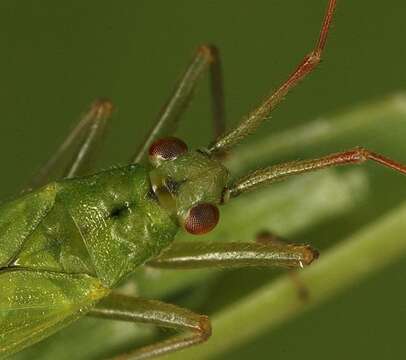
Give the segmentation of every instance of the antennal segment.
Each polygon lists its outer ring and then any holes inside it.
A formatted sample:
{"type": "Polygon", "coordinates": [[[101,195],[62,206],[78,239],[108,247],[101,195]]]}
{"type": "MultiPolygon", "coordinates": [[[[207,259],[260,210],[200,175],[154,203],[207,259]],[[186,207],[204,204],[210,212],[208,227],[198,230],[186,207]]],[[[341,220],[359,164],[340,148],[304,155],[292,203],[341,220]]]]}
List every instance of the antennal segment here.
{"type": "Polygon", "coordinates": [[[268,117],[270,113],[281,101],[293,87],[294,87],[313,70],[319,64],[323,50],[325,46],[329,29],[330,28],[336,5],[336,0],[329,0],[327,10],[323,22],[318,40],[313,51],[306,55],[296,69],[284,83],[269,97],[258,107],[251,112],[239,125],[228,133],[221,137],[209,148],[209,152],[214,153],[227,150],[239,142],[244,138],[255,131],[268,117]]]}

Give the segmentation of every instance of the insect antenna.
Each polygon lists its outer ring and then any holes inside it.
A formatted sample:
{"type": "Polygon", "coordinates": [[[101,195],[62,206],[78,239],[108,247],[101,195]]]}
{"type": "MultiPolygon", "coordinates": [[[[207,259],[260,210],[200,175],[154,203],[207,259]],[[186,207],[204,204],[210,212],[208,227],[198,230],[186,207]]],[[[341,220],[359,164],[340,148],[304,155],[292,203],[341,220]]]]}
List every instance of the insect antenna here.
{"type": "Polygon", "coordinates": [[[328,6],[324,17],[319,37],[313,51],[304,57],[302,61],[295,70],[289,77],[272,95],[268,97],[244,119],[240,123],[240,124],[229,132],[219,137],[208,149],[209,153],[215,156],[230,149],[250,134],[256,131],[259,126],[268,118],[271,112],[283,99],[293,87],[294,87],[313,70],[319,63],[326,43],[327,37],[334,13],[336,5],[336,0],[329,0],[328,6]]]}
{"type": "Polygon", "coordinates": [[[295,161],[272,166],[257,170],[239,179],[224,190],[222,202],[227,202],[230,198],[235,197],[245,192],[254,190],[261,186],[283,180],[288,177],[322,169],[329,167],[363,163],[368,160],[370,160],[400,173],[406,176],[406,165],[397,162],[382,155],[360,147],[355,149],[328,155],[320,158],[300,161],[295,161]]]}

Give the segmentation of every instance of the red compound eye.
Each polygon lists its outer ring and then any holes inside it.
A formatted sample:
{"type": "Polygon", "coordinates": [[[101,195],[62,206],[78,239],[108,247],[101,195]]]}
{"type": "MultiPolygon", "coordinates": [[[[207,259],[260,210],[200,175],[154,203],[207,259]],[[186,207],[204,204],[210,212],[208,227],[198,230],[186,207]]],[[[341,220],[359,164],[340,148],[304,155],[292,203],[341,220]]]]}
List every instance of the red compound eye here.
{"type": "Polygon", "coordinates": [[[219,211],[217,207],[211,204],[207,203],[201,203],[191,208],[185,220],[184,225],[187,232],[197,235],[204,234],[211,231],[217,224],[219,220],[219,211]]]}
{"type": "Polygon", "coordinates": [[[158,162],[164,160],[172,160],[176,158],[180,155],[186,153],[188,150],[187,145],[181,140],[177,138],[173,137],[168,137],[156,140],[149,148],[149,155],[152,162],[158,162]]]}

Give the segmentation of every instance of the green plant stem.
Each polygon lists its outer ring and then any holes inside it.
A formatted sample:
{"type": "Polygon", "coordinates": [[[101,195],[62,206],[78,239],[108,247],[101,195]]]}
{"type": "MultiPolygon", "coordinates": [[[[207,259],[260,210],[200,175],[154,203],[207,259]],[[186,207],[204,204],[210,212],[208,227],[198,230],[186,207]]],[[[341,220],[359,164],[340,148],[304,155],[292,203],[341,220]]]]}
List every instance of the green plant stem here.
{"type": "Polygon", "coordinates": [[[399,208],[387,214],[376,222],[365,227],[322,255],[321,259],[298,274],[309,292],[310,297],[306,302],[298,297],[295,285],[290,277],[286,275],[260,289],[216,315],[212,318],[213,334],[209,341],[205,344],[182,351],[165,357],[166,360],[185,359],[207,359],[213,356],[218,355],[253,338],[264,330],[272,328],[300,313],[317,305],[383,267],[406,253],[406,203],[403,203],[399,208]]]}

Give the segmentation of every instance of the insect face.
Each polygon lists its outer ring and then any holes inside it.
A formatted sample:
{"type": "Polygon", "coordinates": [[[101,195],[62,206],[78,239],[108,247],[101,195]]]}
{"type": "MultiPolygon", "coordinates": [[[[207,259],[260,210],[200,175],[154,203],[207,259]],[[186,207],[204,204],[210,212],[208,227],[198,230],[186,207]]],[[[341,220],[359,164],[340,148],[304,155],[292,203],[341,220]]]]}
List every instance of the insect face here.
{"type": "Polygon", "coordinates": [[[221,203],[222,194],[228,179],[228,171],[219,161],[211,157],[203,151],[187,151],[186,143],[176,138],[170,137],[155,141],[149,149],[150,161],[154,168],[150,173],[150,177],[152,188],[161,205],[166,208],[189,233],[196,234],[203,234],[212,230],[219,220],[219,212],[217,205],[221,203]]]}

